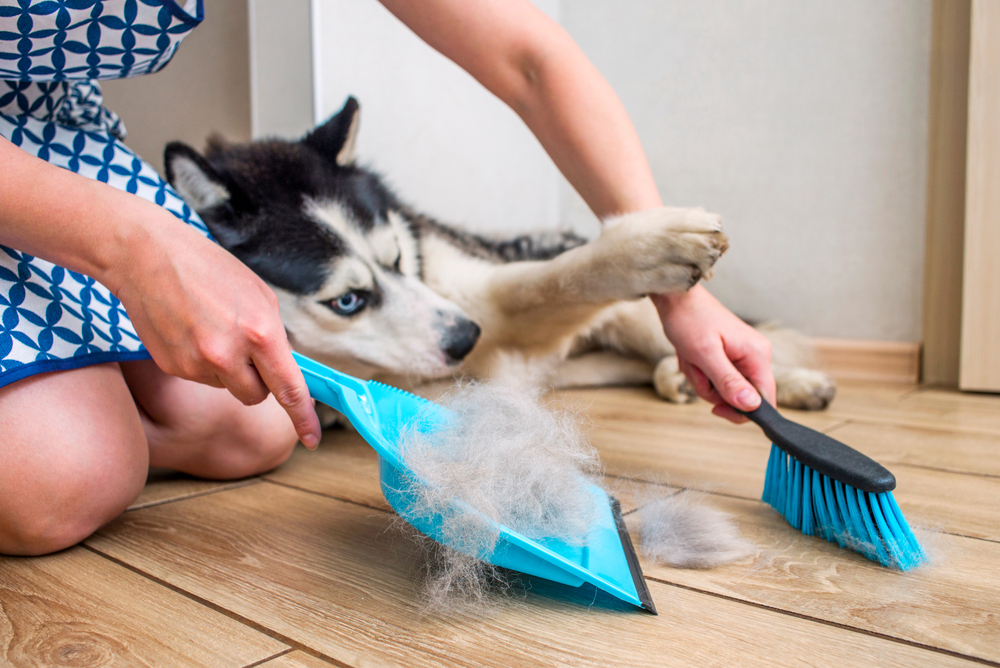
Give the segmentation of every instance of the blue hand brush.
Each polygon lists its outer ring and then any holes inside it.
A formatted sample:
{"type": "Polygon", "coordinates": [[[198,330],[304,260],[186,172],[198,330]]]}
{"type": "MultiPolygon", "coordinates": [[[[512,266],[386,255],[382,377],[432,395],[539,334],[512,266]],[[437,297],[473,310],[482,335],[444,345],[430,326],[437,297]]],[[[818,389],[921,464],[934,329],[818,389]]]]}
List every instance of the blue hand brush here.
{"type": "Polygon", "coordinates": [[[873,460],[835,439],[783,417],[765,400],[757,409],[743,414],[760,426],[773,443],[767,468],[762,499],[782,514],[791,525],[807,535],[816,535],[859,553],[886,566],[906,571],[925,562],[926,557],[891,494],[897,483],[892,473],[873,460]]]}

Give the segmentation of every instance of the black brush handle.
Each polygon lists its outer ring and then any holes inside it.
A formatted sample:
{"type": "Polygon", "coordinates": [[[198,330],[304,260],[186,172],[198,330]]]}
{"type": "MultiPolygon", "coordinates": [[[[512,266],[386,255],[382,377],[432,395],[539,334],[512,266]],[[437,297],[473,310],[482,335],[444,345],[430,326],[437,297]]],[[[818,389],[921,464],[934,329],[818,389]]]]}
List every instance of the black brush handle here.
{"type": "Polygon", "coordinates": [[[810,468],[824,475],[867,492],[880,493],[892,491],[896,486],[896,480],[891,472],[867,456],[841,442],[826,435],[785,418],[764,399],[757,409],[748,412],[738,411],[760,426],[775,445],[810,468]]]}

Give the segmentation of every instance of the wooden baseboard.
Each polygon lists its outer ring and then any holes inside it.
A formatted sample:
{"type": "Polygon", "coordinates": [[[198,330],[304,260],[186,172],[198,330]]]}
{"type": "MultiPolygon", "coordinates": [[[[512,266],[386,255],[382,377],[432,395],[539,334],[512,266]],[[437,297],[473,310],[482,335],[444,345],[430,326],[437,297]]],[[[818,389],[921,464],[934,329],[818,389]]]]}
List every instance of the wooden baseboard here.
{"type": "Polygon", "coordinates": [[[841,339],[815,338],[811,340],[815,347],[820,368],[839,380],[862,380],[882,382],[911,383],[918,383],[920,379],[920,342],[870,341],[841,339]]]}

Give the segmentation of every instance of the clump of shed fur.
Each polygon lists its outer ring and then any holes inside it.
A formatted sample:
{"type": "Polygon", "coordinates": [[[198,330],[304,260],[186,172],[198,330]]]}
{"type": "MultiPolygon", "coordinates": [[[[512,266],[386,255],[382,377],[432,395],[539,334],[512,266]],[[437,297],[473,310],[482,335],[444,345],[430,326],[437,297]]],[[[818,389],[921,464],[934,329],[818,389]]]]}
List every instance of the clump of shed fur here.
{"type": "Polygon", "coordinates": [[[628,518],[633,522],[639,521],[640,550],[643,556],[652,561],[679,568],[707,569],[740,560],[756,552],[758,548],[742,536],[728,514],[704,503],[704,495],[689,491],[685,491],[672,496],[657,498],[644,504],[628,518]]]}
{"type": "Polygon", "coordinates": [[[446,611],[462,603],[485,603],[490,592],[508,587],[503,571],[468,555],[485,558],[495,549],[500,537],[497,523],[533,539],[552,537],[574,544],[582,544],[596,516],[589,486],[599,471],[599,458],[579,428],[574,414],[550,410],[539,401],[539,393],[528,386],[502,382],[464,384],[438,402],[459,416],[450,425],[426,435],[414,430],[404,434],[401,450],[404,463],[420,483],[413,486],[416,502],[410,511],[421,517],[443,516],[442,536],[448,547],[430,551],[433,557],[425,590],[429,610],[446,611]],[[455,498],[465,503],[465,510],[455,508],[455,498]]]}

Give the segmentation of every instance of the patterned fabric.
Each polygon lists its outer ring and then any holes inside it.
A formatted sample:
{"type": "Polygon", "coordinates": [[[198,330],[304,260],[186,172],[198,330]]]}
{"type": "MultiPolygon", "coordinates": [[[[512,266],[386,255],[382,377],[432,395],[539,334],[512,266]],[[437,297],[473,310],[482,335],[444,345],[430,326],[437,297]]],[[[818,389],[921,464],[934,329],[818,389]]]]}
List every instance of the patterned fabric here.
{"type": "Polygon", "coordinates": [[[101,0],[6,0],[0,7],[0,40],[9,44],[7,48],[0,47],[0,78],[24,81],[56,81],[124,78],[156,72],[169,61],[182,39],[203,19],[203,6],[199,1],[196,15],[192,16],[172,0],[125,0],[121,2],[105,2],[101,0]]]}
{"type": "Polygon", "coordinates": [[[59,125],[73,127],[83,130],[106,132],[123,141],[126,136],[126,129],[117,115],[103,106],[103,95],[97,82],[66,82],[38,83],[15,81],[0,81],[0,115],[25,116],[54,122],[59,125]]]}
{"type": "MultiPolygon", "coordinates": [[[[208,236],[205,226],[156,171],[120,142],[126,134],[118,116],[103,107],[100,87],[90,79],[130,77],[159,70],[168,62],[182,39],[202,19],[202,2],[198,0],[191,14],[170,0],[0,0],[0,134],[27,152],[53,164],[155,202],[208,236]]],[[[149,358],[119,300],[96,280],[11,248],[0,246],[0,387],[36,373],[69,369],[105,362],[149,358]]]]}

